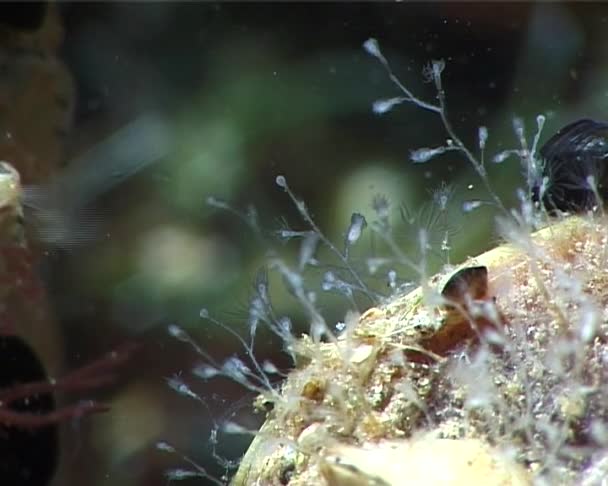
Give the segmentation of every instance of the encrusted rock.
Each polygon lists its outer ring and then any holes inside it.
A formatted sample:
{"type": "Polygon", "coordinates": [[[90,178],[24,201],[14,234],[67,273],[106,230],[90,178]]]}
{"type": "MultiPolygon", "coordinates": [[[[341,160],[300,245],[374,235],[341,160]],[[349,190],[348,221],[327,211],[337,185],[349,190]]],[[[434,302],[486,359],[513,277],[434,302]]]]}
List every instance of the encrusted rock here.
{"type": "Polygon", "coordinates": [[[605,221],[574,217],[564,220],[531,235],[520,229],[513,237],[514,245],[503,245],[433,277],[413,292],[395,298],[383,306],[368,310],[333,343],[316,343],[306,336],[295,346],[302,359],[286,380],[274,408],[250,448],[232,482],[234,486],[272,484],[335,486],[418,484],[525,485],[540,477],[550,484],[575,484],[590,473],[584,469],[595,460],[593,451],[601,446],[597,431],[608,423],[607,392],[600,385],[608,375],[605,316],[608,303],[608,230],[605,221]],[[307,444],[287,456],[284,448],[297,443],[307,444]],[[284,457],[292,457],[288,468],[284,457]],[[322,440],[313,440],[317,432],[322,440]]]}

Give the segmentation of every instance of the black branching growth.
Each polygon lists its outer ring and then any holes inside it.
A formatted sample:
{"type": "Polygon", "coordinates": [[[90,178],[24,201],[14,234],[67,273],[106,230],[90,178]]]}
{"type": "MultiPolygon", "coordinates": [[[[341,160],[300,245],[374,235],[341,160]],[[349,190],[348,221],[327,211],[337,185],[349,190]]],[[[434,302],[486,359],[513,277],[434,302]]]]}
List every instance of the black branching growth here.
{"type": "Polygon", "coordinates": [[[536,202],[541,201],[550,212],[560,211],[577,212],[589,210],[602,203],[608,196],[608,189],[604,181],[606,160],[608,156],[608,123],[600,122],[588,119],[582,119],[565,126],[546,142],[539,152],[543,162],[542,175],[533,187],[533,197],[536,202]]]}

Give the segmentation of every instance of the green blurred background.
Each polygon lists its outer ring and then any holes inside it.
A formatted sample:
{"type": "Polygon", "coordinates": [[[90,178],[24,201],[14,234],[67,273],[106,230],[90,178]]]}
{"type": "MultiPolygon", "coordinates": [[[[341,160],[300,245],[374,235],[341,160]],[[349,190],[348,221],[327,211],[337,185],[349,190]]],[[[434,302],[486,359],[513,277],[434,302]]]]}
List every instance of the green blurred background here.
{"type": "MultiPolygon", "coordinates": [[[[418,220],[425,227],[433,190],[446,183],[454,188],[448,215],[451,231],[449,258],[455,263],[492,246],[498,239],[494,226],[495,208],[487,204],[470,213],[462,211],[463,201],[489,199],[469,164],[452,153],[418,166],[408,161],[409,150],[443,144],[446,136],[437,117],[406,104],[379,118],[370,111],[373,100],[399,95],[378,62],[362,50],[364,40],[375,37],[401,80],[424,99],[434,101],[433,85],[424,82],[422,67],[432,59],[446,59],[444,81],[452,124],[465,141],[475,148],[478,126],[489,127],[488,153],[516,147],[511,117],[523,116],[531,139],[537,113],[548,116],[543,141],[565,123],[581,117],[604,118],[608,100],[608,4],[554,3],[178,3],[59,3],[65,36],[60,55],[75,78],[77,98],[74,127],[67,137],[68,159],[77,160],[126,125],[150,116],[161,121],[167,145],[161,159],[92,199],[103,221],[103,232],[91,242],[68,250],[51,248],[43,264],[70,367],[78,366],[124,341],[139,341],[143,346],[113,388],[100,391],[98,398],[112,404],[111,412],[70,425],[64,452],[69,473],[57,478],[56,485],[167,485],[163,470],[184,465],[178,457],[154,450],[156,440],[170,442],[218,477],[225,472],[210,455],[208,440],[212,421],[231,418],[252,429],[262,420],[247,406],[251,398],[241,386],[221,379],[202,384],[187,371],[200,360],[191,348],[168,337],[167,324],[178,323],[218,360],[244,351],[234,337],[198,317],[202,308],[243,334],[251,285],[267,251],[238,218],[206,206],[210,194],[243,211],[251,203],[257,208],[263,230],[280,229],[282,217],[294,229],[306,229],[286,194],[275,185],[275,177],[282,173],[328,235],[341,244],[353,210],[372,218],[371,201],[377,193],[388,196],[401,246],[416,259],[416,233],[399,222],[399,204],[427,209],[418,220]],[[210,409],[169,389],[165,379],[183,370],[182,376],[206,401],[210,409]]],[[[488,166],[493,186],[508,207],[516,203],[515,189],[524,183],[518,161],[488,166]]],[[[277,339],[262,331],[256,345],[256,355],[286,369],[290,364],[277,339]]],[[[273,278],[276,309],[292,317],[299,333],[309,326],[297,304],[273,278]]],[[[344,298],[326,298],[320,305],[330,324],[343,318],[350,305],[344,298]]],[[[221,436],[220,453],[234,459],[244,452],[248,437],[221,436]]],[[[362,263],[371,250],[369,239],[357,244],[355,259],[362,263]]],[[[297,246],[284,245],[281,250],[297,259],[297,246]]],[[[439,253],[431,262],[435,270],[446,257],[439,253]]],[[[432,236],[441,238],[440,224],[430,226],[432,236]]],[[[386,287],[380,274],[373,284],[386,287]]],[[[204,479],[183,484],[206,484],[204,479]]]]}

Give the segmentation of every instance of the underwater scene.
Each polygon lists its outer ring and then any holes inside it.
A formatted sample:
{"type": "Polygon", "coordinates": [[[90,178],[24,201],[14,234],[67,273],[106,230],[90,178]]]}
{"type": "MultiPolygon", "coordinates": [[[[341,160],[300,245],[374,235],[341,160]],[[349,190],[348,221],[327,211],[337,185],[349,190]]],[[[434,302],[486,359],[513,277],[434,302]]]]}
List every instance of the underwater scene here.
{"type": "Polygon", "coordinates": [[[0,2],[0,484],[10,486],[187,486],[605,485],[608,477],[608,192],[608,4],[568,2],[356,2],[167,2],[0,2]]]}

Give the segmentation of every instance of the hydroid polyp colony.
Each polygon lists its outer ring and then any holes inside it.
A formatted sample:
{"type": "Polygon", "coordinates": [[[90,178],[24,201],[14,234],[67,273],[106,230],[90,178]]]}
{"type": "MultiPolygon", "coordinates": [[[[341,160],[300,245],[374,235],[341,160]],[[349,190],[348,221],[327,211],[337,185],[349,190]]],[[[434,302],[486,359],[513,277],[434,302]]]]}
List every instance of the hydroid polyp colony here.
{"type": "MultiPolygon", "coordinates": [[[[608,376],[607,332],[608,298],[608,226],[603,214],[603,163],[606,146],[603,124],[585,119],[567,126],[540,148],[545,117],[539,114],[530,144],[521,119],[513,120],[516,147],[488,157],[486,153],[492,135],[485,126],[478,130],[478,147],[469,149],[455,131],[448,116],[441,61],[434,61],[424,71],[437,90],[436,102],[423,101],[402,84],[373,38],[364,43],[365,50],[381,63],[400,95],[374,103],[373,112],[382,114],[405,102],[437,115],[449,137],[443,145],[411,151],[413,163],[424,163],[450,152],[466,158],[486,188],[505,244],[430,277],[424,256],[430,245],[426,231],[416,234],[423,258],[410,258],[396,243],[384,212],[377,211],[377,221],[364,221],[354,214],[342,248],[328,240],[282,176],[276,182],[293,201],[308,229],[293,235],[302,240],[300,265],[293,266],[271,251],[268,269],[278,272],[309,318],[310,332],[300,338],[293,337],[289,320],[274,314],[267,287],[263,285],[250,311],[250,340],[239,336],[253,367],[240,360],[206,364],[204,378],[225,375],[260,393],[257,406],[273,405],[230,484],[348,485],[365,484],[440,484],[595,484],[608,473],[608,419],[604,405],[608,399],[603,384],[608,376]],[[392,254],[386,261],[417,272],[421,285],[412,292],[396,291],[385,299],[374,291],[348,255],[363,231],[372,231],[392,254]],[[316,292],[308,288],[303,270],[319,264],[312,241],[327,248],[342,265],[340,275],[324,281],[328,289],[341,291],[351,302],[354,295],[368,295],[373,305],[363,312],[350,311],[337,327],[327,323],[317,304],[316,292]],[[268,377],[279,370],[266,363],[258,363],[252,351],[257,324],[265,324],[284,339],[285,349],[293,358],[295,367],[278,387],[268,377]],[[516,209],[507,208],[493,189],[486,166],[488,160],[500,163],[511,157],[520,161],[525,183],[516,209]]],[[[168,477],[209,477],[204,469],[174,469],[168,477]]],[[[196,346],[182,330],[173,335],[196,346]]],[[[248,432],[231,424],[230,431],[248,432]]]]}

